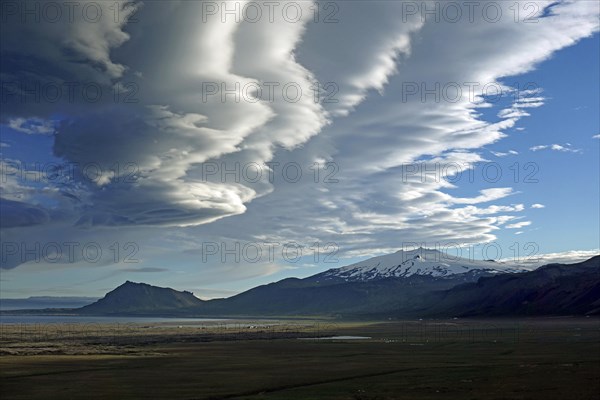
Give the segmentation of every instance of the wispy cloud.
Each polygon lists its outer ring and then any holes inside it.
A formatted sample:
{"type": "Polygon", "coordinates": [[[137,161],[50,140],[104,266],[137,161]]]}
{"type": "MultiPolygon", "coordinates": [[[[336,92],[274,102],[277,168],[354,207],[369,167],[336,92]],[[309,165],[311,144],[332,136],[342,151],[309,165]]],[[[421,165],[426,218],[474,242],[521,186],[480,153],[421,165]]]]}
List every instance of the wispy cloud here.
{"type": "Polygon", "coordinates": [[[530,221],[523,221],[512,224],[506,225],[506,229],[518,229],[527,226],[531,225],[533,223],[530,221]]]}
{"type": "Polygon", "coordinates": [[[516,155],[520,154],[516,151],[514,150],[510,150],[506,152],[501,152],[491,151],[492,154],[497,157],[504,157],[510,155],[516,155]]]}
{"type": "Polygon", "coordinates": [[[473,204],[489,202],[491,201],[500,199],[510,195],[515,194],[514,193],[512,188],[492,188],[488,189],[484,189],[480,191],[480,195],[472,198],[454,198],[450,201],[457,204],[473,204]]]}
{"type": "Polygon", "coordinates": [[[56,122],[51,120],[47,120],[40,118],[35,117],[31,118],[15,118],[8,121],[8,125],[11,129],[28,134],[33,134],[50,135],[55,132],[55,126],[56,122]]]}
{"type": "Polygon", "coordinates": [[[579,153],[583,150],[573,148],[571,144],[570,143],[566,143],[565,145],[556,144],[546,145],[539,145],[531,147],[530,148],[531,151],[535,151],[548,150],[563,152],[579,153]]]}

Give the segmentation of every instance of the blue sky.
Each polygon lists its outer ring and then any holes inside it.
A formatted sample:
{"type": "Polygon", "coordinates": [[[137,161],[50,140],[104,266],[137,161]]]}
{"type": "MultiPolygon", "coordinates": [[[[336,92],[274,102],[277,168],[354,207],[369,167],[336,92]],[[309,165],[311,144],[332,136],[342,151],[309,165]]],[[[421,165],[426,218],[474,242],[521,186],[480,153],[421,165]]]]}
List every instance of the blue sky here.
{"type": "MultiPolygon", "coordinates": [[[[535,71],[515,77],[506,78],[505,82],[517,82],[523,87],[531,82],[543,89],[543,96],[547,98],[544,106],[536,109],[517,125],[523,131],[511,130],[508,137],[486,148],[493,151],[505,152],[511,149],[518,151],[518,155],[501,160],[507,180],[519,193],[509,200],[528,204],[542,203],[546,208],[529,211],[527,219],[533,222],[532,226],[522,229],[523,233],[516,238],[510,231],[497,235],[502,243],[534,241],[539,245],[541,253],[559,252],[577,248],[582,249],[597,248],[599,244],[600,208],[598,204],[600,175],[600,141],[592,137],[600,132],[600,120],[598,114],[600,107],[600,78],[600,39],[597,33],[593,38],[585,39],[576,45],[562,50],[540,65],[535,71]],[[572,148],[582,150],[577,153],[546,150],[534,152],[529,149],[534,146],[555,143],[559,144],[572,143],[572,148]],[[514,170],[508,168],[516,162],[520,165],[521,175],[514,184],[514,170]],[[528,174],[537,179],[539,183],[527,183],[528,174]],[[535,163],[539,171],[532,166],[525,170],[526,163],[535,163]]],[[[489,160],[500,161],[492,156],[489,160]]]]}
{"type": "Polygon", "coordinates": [[[435,21],[405,12],[401,2],[342,2],[332,24],[313,16],[314,9],[303,8],[303,17],[293,21],[276,13],[273,21],[237,22],[218,12],[209,14],[200,1],[167,6],[156,2],[137,4],[136,21],[106,19],[100,24],[83,20],[33,23],[10,17],[2,27],[3,104],[0,114],[2,235],[1,296],[62,295],[100,295],[128,279],[193,291],[203,297],[226,296],[260,284],[292,276],[302,277],[418,243],[430,247],[460,244],[462,249],[476,248],[474,258],[513,258],[518,247],[520,259],[532,251],[542,261],[581,259],[599,251],[600,147],[599,93],[600,47],[598,2],[539,2],[536,24],[515,20],[510,8],[494,23],[476,13],[475,21],[435,21]],[[78,88],[73,99],[21,101],[13,84],[35,84],[74,82],[101,88],[102,98],[91,103],[78,88]],[[422,99],[408,89],[465,84],[502,86],[503,98],[422,99]],[[463,174],[451,184],[442,179],[423,181],[406,170],[426,164],[429,169],[461,164],[463,174]],[[66,166],[59,180],[38,179],[30,170],[24,178],[19,173],[55,163],[66,166]],[[263,175],[254,180],[238,172],[258,165],[263,175]],[[290,263],[288,250],[298,243],[304,256],[290,263]],[[496,182],[483,177],[497,169],[503,174],[496,182]],[[42,254],[57,243],[61,255],[42,254]],[[250,260],[257,245],[263,253],[258,261],[250,260]],[[303,172],[299,180],[290,179],[297,167],[303,172]],[[502,253],[480,251],[492,244],[502,253]],[[78,244],[71,258],[66,243],[78,244]],[[323,92],[318,102],[313,95],[317,85],[323,92]],[[264,82],[275,84],[272,99],[264,82]],[[265,256],[273,242],[274,257],[265,256]],[[237,175],[219,173],[238,169],[237,175]],[[254,97],[256,86],[263,96],[254,97]]]}

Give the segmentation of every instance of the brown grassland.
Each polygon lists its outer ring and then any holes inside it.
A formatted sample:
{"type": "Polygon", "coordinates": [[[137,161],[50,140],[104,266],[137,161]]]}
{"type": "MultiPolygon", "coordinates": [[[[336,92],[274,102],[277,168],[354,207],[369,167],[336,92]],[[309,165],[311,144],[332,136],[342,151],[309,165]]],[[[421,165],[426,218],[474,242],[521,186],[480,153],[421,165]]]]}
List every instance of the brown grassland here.
{"type": "Polygon", "coordinates": [[[598,399],[600,391],[600,318],[538,318],[527,319],[395,321],[375,322],[290,321],[250,321],[191,323],[183,325],[155,324],[100,325],[96,324],[42,325],[2,324],[0,334],[0,398],[5,399],[281,399],[372,399],[598,399]],[[369,339],[310,339],[340,335],[369,337],[369,339]]]}

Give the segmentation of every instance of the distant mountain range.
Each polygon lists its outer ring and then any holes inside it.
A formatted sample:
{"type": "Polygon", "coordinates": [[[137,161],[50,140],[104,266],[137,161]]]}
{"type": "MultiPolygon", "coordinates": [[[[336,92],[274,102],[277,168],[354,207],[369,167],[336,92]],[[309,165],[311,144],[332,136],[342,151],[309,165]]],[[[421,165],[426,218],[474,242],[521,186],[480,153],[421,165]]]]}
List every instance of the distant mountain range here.
{"type": "Polygon", "coordinates": [[[0,310],[32,309],[57,308],[78,308],[95,302],[99,298],[91,297],[74,297],[66,296],[68,297],[48,296],[35,296],[30,298],[14,299],[10,298],[0,299],[0,310]]]}
{"type": "Polygon", "coordinates": [[[304,279],[290,278],[257,287],[229,298],[204,301],[197,298],[191,293],[139,283],[127,282],[110,292],[103,298],[92,304],[69,311],[75,314],[86,315],[225,316],[303,316],[326,315],[342,317],[368,318],[545,315],[600,315],[600,255],[583,262],[574,264],[550,264],[531,271],[518,266],[487,261],[476,261],[452,257],[433,250],[419,249],[412,252],[399,252],[336,269],[332,269],[304,279]]]}

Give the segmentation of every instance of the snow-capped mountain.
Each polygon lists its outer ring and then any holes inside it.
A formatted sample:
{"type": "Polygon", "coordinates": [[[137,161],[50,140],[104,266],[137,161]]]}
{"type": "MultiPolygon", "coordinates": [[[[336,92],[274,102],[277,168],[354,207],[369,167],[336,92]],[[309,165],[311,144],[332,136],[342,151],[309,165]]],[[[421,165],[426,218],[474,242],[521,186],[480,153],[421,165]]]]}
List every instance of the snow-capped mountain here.
{"type": "Polygon", "coordinates": [[[321,279],[342,279],[346,281],[367,281],[392,277],[399,278],[417,275],[436,277],[444,277],[465,273],[477,275],[481,274],[512,273],[523,272],[529,270],[515,264],[511,264],[492,261],[474,260],[455,256],[431,249],[420,248],[410,251],[401,250],[392,254],[374,257],[354,264],[339,268],[331,269],[315,276],[321,279]]]}

